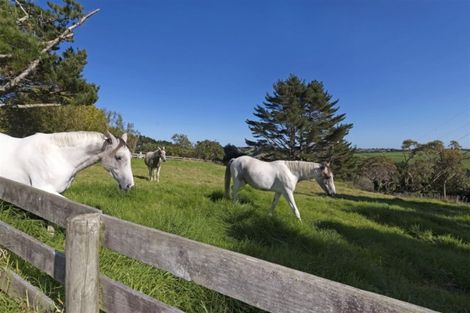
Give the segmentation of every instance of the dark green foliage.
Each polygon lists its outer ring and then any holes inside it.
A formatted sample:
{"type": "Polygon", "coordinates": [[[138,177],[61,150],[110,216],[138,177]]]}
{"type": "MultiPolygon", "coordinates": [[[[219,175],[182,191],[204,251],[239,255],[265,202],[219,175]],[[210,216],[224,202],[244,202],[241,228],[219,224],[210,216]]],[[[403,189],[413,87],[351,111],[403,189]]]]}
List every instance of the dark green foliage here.
{"type": "Polygon", "coordinates": [[[359,164],[359,159],[356,155],[356,148],[352,147],[351,143],[347,142],[347,141],[343,139],[331,146],[331,150],[327,151],[330,155],[323,156],[330,161],[333,172],[336,178],[338,178],[349,181],[352,181],[356,178],[357,168],[359,164]]]}
{"type": "Polygon", "coordinates": [[[9,107],[0,108],[0,131],[16,137],[24,137],[39,132],[49,133],[53,132],[72,131],[76,131],[80,130],[87,131],[97,131],[104,132],[107,128],[107,122],[104,112],[94,106],[63,106],[59,107],[42,107],[26,109],[20,109],[9,107]]]}
{"type": "MultiPolygon", "coordinates": [[[[43,8],[30,1],[21,1],[22,5],[30,16],[19,23],[19,19],[24,16],[23,11],[12,1],[0,0],[0,53],[10,57],[0,58],[0,86],[4,86],[8,81],[17,76],[36,60],[40,61],[38,67],[16,86],[0,92],[0,103],[8,105],[35,103],[53,103],[83,105],[93,105],[97,100],[98,87],[94,84],[89,83],[84,79],[82,74],[86,61],[87,55],[85,50],[67,48],[60,55],[56,53],[58,46],[44,53],[40,53],[49,42],[55,39],[68,27],[77,22],[79,18],[83,16],[82,6],[73,0],[64,0],[63,5],[48,3],[49,9],[43,8]]],[[[69,37],[66,41],[72,42],[74,37],[69,37]]]]}
{"type": "Polygon", "coordinates": [[[195,146],[195,149],[196,157],[205,160],[209,160],[215,162],[221,162],[224,156],[224,150],[222,146],[221,146],[219,142],[210,140],[204,140],[202,141],[198,141],[195,146]]]}
{"type": "Polygon", "coordinates": [[[88,83],[83,77],[82,73],[86,64],[87,52],[84,50],[69,48],[63,52],[61,56],[53,55],[43,59],[37,70],[30,75],[29,79],[41,82],[41,86],[32,88],[20,89],[16,94],[15,103],[19,104],[32,103],[54,103],[80,105],[93,105],[98,99],[98,86],[88,83]]]}
{"type": "Polygon", "coordinates": [[[272,95],[267,95],[264,103],[255,107],[255,116],[258,120],[250,120],[246,121],[256,140],[246,140],[247,145],[253,147],[267,159],[281,159],[317,161],[334,160],[337,171],[341,170],[343,163],[353,155],[354,151],[344,138],[352,127],[352,124],[344,124],[345,114],[337,114],[338,108],[338,100],[333,100],[332,96],[326,91],[322,83],[315,80],[308,83],[301,80],[295,75],[291,75],[286,81],[281,80],[274,84],[274,90],[272,95]]]}
{"type": "Polygon", "coordinates": [[[147,152],[154,151],[158,149],[158,147],[165,147],[165,148],[169,147],[173,145],[170,141],[164,140],[158,140],[158,141],[150,137],[144,136],[145,135],[140,135],[137,143],[136,150],[137,151],[145,153],[147,152]]]}
{"type": "Polygon", "coordinates": [[[227,144],[227,145],[223,147],[224,152],[223,163],[226,164],[230,159],[239,157],[240,156],[245,154],[239,150],[236,146],[231,144],[227,144]]]}
{"type": "Polygon", "coordinates": [[[183,134],[174,134],[172,137],[173,145],[167,148],[167,154],[169,155],[185,157],[196,157],[196,153],[194,147],[192,143],[189,139],[187,135],[183,134]]]}

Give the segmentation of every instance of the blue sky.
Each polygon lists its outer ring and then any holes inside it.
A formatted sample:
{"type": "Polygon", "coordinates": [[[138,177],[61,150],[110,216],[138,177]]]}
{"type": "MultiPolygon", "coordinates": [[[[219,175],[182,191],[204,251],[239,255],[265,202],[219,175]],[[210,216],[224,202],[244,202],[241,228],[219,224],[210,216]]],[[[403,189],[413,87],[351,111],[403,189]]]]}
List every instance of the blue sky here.
{"type": "Polygon", "coordinates": [[[390,1],[264,1],[249,0],[231,1],[182,0],[164,1],[88,1],[80,1],[88,11],[97,8],[102,10],[76,31],[75,47],[85,48],[89,55],[85,75],[87,79],[100,85],[98,106],[122,113],[126,121],[133,122],[140,133],[159,139],[170,139],[174,133],[186,133],[192,141],[212,139],[224,144],[244,145],[244,139],[252,136],[244,120],[252,117],[254,106],[262,102],[276,80],[285,79],[291,72],[308,81],[316,79],[324,82],[326,89],[339,101],[340,111],[355,125],[347,139],[358,147],[399,147],[404,139],[412,138],[421,142],[437,139],[446,141],[457,139],[466,147],[470,147],[470,1],[438,1],[434,0],[390,1]]]}

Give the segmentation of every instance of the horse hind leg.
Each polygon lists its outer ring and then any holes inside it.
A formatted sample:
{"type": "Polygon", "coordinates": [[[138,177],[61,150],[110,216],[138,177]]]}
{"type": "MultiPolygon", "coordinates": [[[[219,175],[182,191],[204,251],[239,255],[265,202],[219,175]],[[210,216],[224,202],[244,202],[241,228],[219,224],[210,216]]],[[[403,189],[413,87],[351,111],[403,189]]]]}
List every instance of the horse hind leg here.
{"type": "Polygon", "coordinates": [[[281,193],[277,192],[276,192],[273,199],[269,214],[271,216],[273,216],[275,207],[276,207],[280,199],[281,193]]]}
{"type": "Polygon", "coordinates": [[[294,199],[293,192],[289,190],[286,190],[284,193],[285,198],[287,199],[288,203],[291,208],[293,212],[300,222],[302,221],[300,215],[300,213],[297,207],[294,199]]]}
{"type": "Polygon", "coordinates": [[[238,202],[238,193],[239,189],[245,185],[245,181],[239,179],[235,177],[233,177],[232,195],[233,202],[238,202]]]}

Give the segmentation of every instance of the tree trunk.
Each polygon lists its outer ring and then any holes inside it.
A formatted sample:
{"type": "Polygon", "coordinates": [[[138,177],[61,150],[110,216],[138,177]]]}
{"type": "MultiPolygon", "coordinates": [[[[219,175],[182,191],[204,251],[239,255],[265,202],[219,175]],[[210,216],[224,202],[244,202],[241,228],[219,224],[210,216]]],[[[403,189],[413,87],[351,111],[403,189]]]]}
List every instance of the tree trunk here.
{"type": "Polygon", "coordinates": [[[444,199],[447,199],[446,190],[446,186],[447,180],[444,180],[443,189],[443,195],[444,199]]]}

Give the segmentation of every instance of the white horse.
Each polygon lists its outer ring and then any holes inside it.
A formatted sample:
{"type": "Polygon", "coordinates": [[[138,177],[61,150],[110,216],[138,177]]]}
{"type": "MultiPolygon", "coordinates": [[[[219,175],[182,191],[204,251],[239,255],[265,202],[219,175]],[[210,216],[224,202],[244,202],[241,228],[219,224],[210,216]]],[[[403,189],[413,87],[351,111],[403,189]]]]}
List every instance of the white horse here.
{"type": "Polygon", "coordinates": [[[75,175],[80,171],[100,161],[102,165],[112,176],[118,182],[121,189],[128,190],[134,185],[134,181],[131,166],[131,153],[127,145],[127,133],[120,138],[116,138],[107,131],[106,135],[96,132],[64,132],[49,134],[38,133],[24,138],[16,138],[0,133],[0,176],[58,195],[66,190],[70,185],[75,175]]]}
{"type": "Polygon", "coordinates": [[[147,165],[149,172],[149,180],[151,181],[155,181],[159,182],[160,173],[161,165],[162,161],[166,161],[166,156],[165,147],[162,148],[158,147],[159,148],[155,151],[146,153],[144,160],[145,164],[147,165]]]}
{"type": "Polygon", "coordinates": [[[296,187],[297,182],[314,178],[325,192],[329,195],[335,195],[336,191],[333,178],[333,174],[328,163],[321,164],[317,163],[300,161],[281,161],[265,162],[249,156],[243,156],[230,160],[226,168],[225,177],[225,196],[229,199],[230,178],[233,178],[232,196],[234,201],[238,201],[238,190],[247,183],[255,188],[263,190],[274,191],[275,195],[271,206],[270,215],[272,215],[281,195],[286,198],[290,207],[298,219],[301,220],[300,214],[294,199],[293,193],[296,187]]]}

